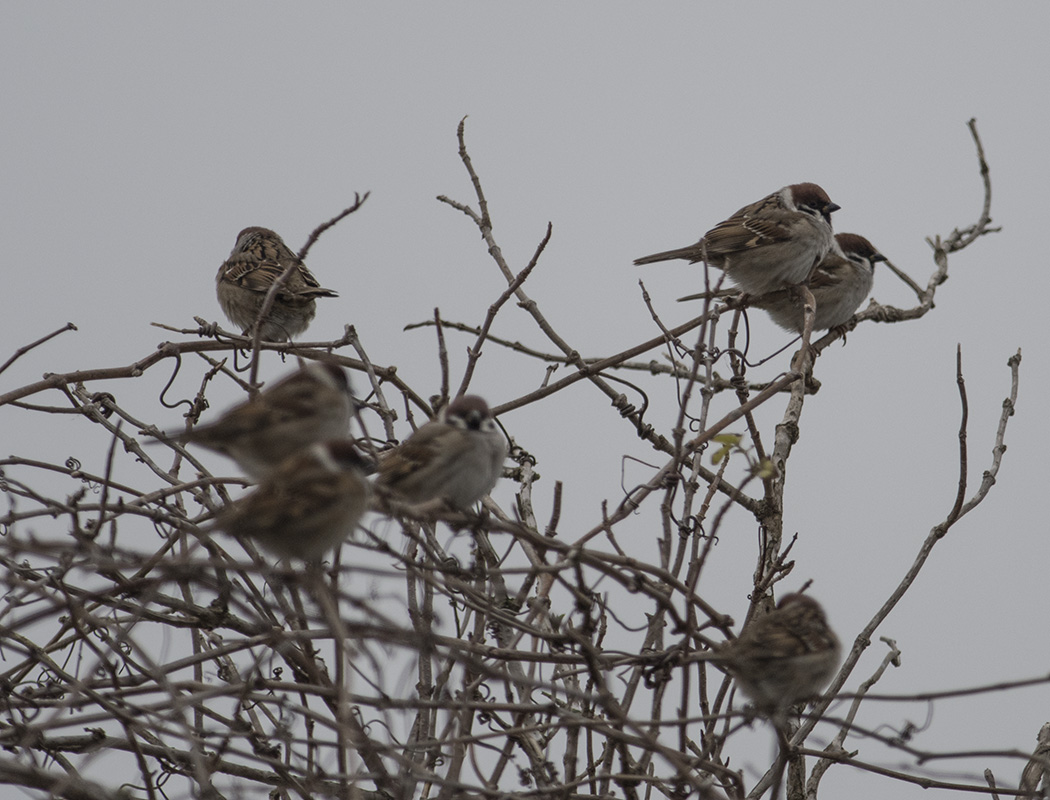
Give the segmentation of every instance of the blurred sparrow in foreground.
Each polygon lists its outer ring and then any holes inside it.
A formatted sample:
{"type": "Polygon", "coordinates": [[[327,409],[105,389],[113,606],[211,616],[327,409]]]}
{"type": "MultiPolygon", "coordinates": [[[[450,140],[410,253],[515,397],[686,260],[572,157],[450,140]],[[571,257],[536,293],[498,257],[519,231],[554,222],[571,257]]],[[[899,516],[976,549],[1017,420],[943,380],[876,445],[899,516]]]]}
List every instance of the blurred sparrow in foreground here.
{"type": "Polygon", "coordinates": [[[840,660],[840,643],[829,626],[821,606],[809,596],[795,593],[784,596],[774,610],[745,626],[738,638],[727,643],[707,660],[722,664],[737,681],[740,688],[754,703],[760,712],[773,717],[780,717],[793,705],[817,697],[835,673],[840,660]]]}
{"type": "MultiPolygon", "coordinates": [[[[886,260],[865,237],[856,234],[842,233],[835,235],[835,243],[810,277],[808,286],[815,299],[814,330],[823,330],[837,327],[847,322],[871,291],[875,263],[886,260]]],[[[778,326],[801,334],[803,326],[803,309],[801,299],[795,291],[788,288],[748,298],[748,305],[765,310],[778,326]]],[[[711,293],[701,293],[680,298],[679,302],[701,299],[739,297],[741,292],[729,290],[711,293]]]]}
{"type": "Polygon", "coordinates": [[[361,458],[350,440],[336,440],[312,444],[284,461],[255,489],[228,507],[219,517],[216,527],[229,534],[251,540],[279,558],[297,558],[306,561],[319,561],[326,552],[350,537],[368,505],[370,486],[365,477],[361,458]]]}
{"type": "Polygon", "coordinates": [[[822,187],[812,183],[801,183],[788,186],[742,209],[707,232],[698,243],[636,259],[633,264],[639,265],[674,259],[686,259],[693,263],[705,260],[712,266],[724,270],[742,291],[751,294],[764,294],[790,285],[804,282],[833,245],[830,214],[841,207],[832,202],[822,187]]]}
{"type": "Polygon", "coordinates": [[[271,309],[262,324],[261,338],[266,341],[286,341],[305,331],[316,312],[315,297],[337,297],[337,292],[322,288],[314,276],[275,232],[262,227],[249,227],[240,232],[229,258],[220,267],[216,278],[218,301],[225,315],[248,334],[255,323],[269,289],[290,265],[295,265],[282,287],[275,296],[271,309]]]}
{"type": "Polygon", "coordinates": [[[442,499],[457,509],[465,510],[489,493],[499,479],[508,450],[505,439],[496,424],[485,401],[478,396],[466,395],[455,398],[435,419],[420,427],[399,446],[380,457],[377,484],[404,502],[414,505],[442,499]]]}
{"type": "Polygon", "coordinates": [[[236,406],[223,414],[218,420],[183,433],[173,433],[165,437],[183,443],[195,443],[232,458],[249,475],[258,480],[270,473],[287,457],[312,443],[328,439],[338,439],[347,437],[352,407],[352,400],[347,374],[341,367],[326,362],[311,362],[268,388],[253,399],[236,406]]]}

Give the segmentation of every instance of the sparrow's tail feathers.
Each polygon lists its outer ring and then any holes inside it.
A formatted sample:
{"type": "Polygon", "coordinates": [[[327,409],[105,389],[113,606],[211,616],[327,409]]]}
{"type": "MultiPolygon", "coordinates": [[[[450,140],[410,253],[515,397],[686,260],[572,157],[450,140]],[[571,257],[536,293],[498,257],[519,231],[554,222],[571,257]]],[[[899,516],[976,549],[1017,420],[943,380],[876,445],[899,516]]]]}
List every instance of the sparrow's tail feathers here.
{"type": "Polygon", "coordinates": [[[677,302],[685,302],[699,300],[723,299],[737,297],[741,294],[739,289],[728,289],[712,292],[706,292],[684,296],[685,297],[678,298],[677,302]]]}
{"type": "Polygon", "coordinates": [[[641,265],[675,259],[687,259],[692,262],[700,261],[702,258],[700,248],[696,243],[689,246],[662,252],[635,259],[633,263],[636,265],[641,265]]]}

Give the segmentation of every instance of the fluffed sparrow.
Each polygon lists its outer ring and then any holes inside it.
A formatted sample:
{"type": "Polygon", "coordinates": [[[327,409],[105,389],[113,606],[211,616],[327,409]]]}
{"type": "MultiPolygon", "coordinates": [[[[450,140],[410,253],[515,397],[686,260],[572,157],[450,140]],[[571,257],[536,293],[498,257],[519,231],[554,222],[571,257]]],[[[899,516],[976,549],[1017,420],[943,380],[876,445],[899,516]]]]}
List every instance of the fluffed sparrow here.
{"type": "Polygon", "coordinates": [[[415,505],[440,499],[461,510],[465,510],[489,493],[499,479],[508,450],[506,441],[496,424],[485,401],[478,396],[466,395],[456,398],[438,414],[438,418],[423,425],[396,448],[380,456],[377,484],[408,504],[415,505]]]}
{"type": "Polygon", "coordinates": [[[706,259],[707,263],[724,271],[742,291],[751,294],[764,294],[787,286],[804,282],[832,246],[833,239],[830,214],[839,208],[821,187],[813,183],[801,183],[787,186],[743,208],[707,232],[700,241],[692,245],[635,259],[636,265],[674,259],[686,259],[693,263],[706,259]]]}
{"type": "MultiPolygon", "coordinates": [[[[871,291],[875,263],[886,260],[865,237],[851,233],[835,234],[835,244],[811,275],[808,284],[815,301],[814,330],[824,330],[842,325],[848,321],[871,291]]],[[[748,297],[748,304],[765,310],[777,325],[800,334],[803,326],[803,311],[801,299],[792,289],[781,289],[764,295],[748,297]]],[[[715,297],[723,298],[737,296],[739,292],[731,291],[697,294],[680,298],[680,302],[715,297]]]]}
{"type": "Polygon", "coordinates": [[[258,487],[229,506],[219,517],[216,527],[232,535],[252,540],[277,557],[317,561],[328,551],[350,537],[368,505],[370,486],[365,476],[361,457],[350,440],[335,440],[315,443],[284,460],[258,487]]]}
{"type": "Polygon", "coordinates": [[[759,711],[774,716],[781,715],[794,705],[817,696],[832,678],[838,666],[840,657],[840,642],[828,625],[822,606],[807,595],[792,593],[784,596],[774,610],[751,621],[736,639],[725,644],[708,660],[721,663],[736,680],[740,688],[755,704],[759,711]]]}
{"type": "Polygon", "coordinates": [[[271,309],[262,324],[261,338],[266,341],[286,341],[305,331],[316,313],[316,297],[338,297],[336,292],[321,287],[314,276],[274,231],[260,227],[248,227],[240,232],[230,256],[220,267],[216,278],[218,301],[225,315],[247,334],[255,323],[269,289],[290,265],[296,265],[275,297],[271,309]]]}
{"type": "Polygon", "coordinates": [[[254,398],[230,409],[214,422],[199,426],[187,432],[170,434],[166,437],[182,443],[195,443],[229,457],[254,479],[262,479],[295,452],[315,442],[347,437],[353,401],[346,372],[339,366],[324,362],[310,362],[260,393],[254,398]]]}

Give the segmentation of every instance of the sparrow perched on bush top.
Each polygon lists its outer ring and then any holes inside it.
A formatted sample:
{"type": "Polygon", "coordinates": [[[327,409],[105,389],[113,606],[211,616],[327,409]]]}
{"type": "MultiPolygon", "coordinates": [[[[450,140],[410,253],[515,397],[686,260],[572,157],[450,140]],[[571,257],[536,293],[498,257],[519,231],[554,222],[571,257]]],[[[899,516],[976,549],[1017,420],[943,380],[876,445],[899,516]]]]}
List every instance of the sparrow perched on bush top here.
{"type": "MultiPolygon", "coordinates": [[[[811,275],[807,284],[815,299],[814,331],[837,327],[848,321],[871,291],[875,263],[887,260],[865,237],[851,233],[835,234],[835,243],[811,275]]],[[[803,310],[801,298],[791,288],[778,290],[762,295],[748,297],[748,304],[765,310],[779,327],[801,333],[803,325],[803,310]]],[[[709,298],[725,298],[739,296],[739,291],[730,290],[711,293],[701,293],[680,298],[679,302],[709,298]]]]}
{"type": "Polygon", "coordinates": [[[760,711],[771,716],[781,715],[795,704],[817,697],[833,676],[839,664],[841,643],[828,625],[824,612],[819,603],[806,595],[794,593],[783,596],[775,609],[747,624],[738,637],[724,645],[707,660],[722,664],[760,711]]]}
{"type": "Polygon", "coordinates": [[[398,446],[380,457],[377,484],[404,502],[414,505],[440,499],[461,510],[465,510],[489,493],[499,479],[508,450],[506,441],[496,424],[485,401],[478,396],[465,395],[456,398],[438,414],[438,418],[423,425],[398,446]]]}
{"type": "Polygon", "coordinates": [[[339,366],[324,362],[311,362],[261,392],[254,398],[232,408],[212,423],[198,426],[188,432],[171,434],[167,437],[182,443],[194,443],[228,456],[253,478],[260,479],[266,476],[290,455],[316,441],[347,438],[353,400],[346,372],[339,366]]]}
{"type": "Polygon", "coordinates": [[[252,491],[232,504],[220,515],[216,526],[229,534],[251,540],[279,558],[297,558],[306,561],[319,561],[324,554],[350,537],[368,506],[370,485],[366,478],[361,457],[349,439],[314,443],[287,458],[252,491]]]}
{"type": "Polygon", "coordinates": [[[723,270],[744,293],[763,294],[794,284],[802,283],[831,248],[833,240],[830,215],[839,208],[821,187],[813,183],[801,183],[787,186],[743,208],[710,230],[696,244],[635,259],[634,264],[639,265],[674,259],[686,259],[693,263],[704,260],[712,266],[723,270]]]}
{"type": "Polygon", "coordinates": [[[266,341],[287,341],[305,331],[316,313],[316,297],[338,297],[336,292],[323,288],[303,263],[275,232],[261,227],[249,227],[240,232],[228,259],[220,267],[216,278],[218,303],[230,321],[248,333],[254,324],[270,288],[289,266],[294,267],[276,296],[270,310],[262,324],[261,338],[266,341]]]}

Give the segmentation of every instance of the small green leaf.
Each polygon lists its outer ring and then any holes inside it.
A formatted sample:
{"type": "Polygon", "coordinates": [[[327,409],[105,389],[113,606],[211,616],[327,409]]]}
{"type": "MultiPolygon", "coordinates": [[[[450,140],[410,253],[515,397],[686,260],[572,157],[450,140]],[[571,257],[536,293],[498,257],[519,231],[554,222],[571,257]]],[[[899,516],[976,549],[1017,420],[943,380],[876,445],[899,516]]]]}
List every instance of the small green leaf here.
{"type": "Polygon", "coordinates": [[[742,440],[743,436],[740,434],[726,433],[724,434],[720,434],[713,437],[713,441],[727,446],[738,446],[742,440]]]}
{"type": "Polygon", "coordinates": [[[763,480],[775,477],[776,471],[774,464],[770,459],[764,459],[755,466],[754,471],[755,476],[763,480]]]}

